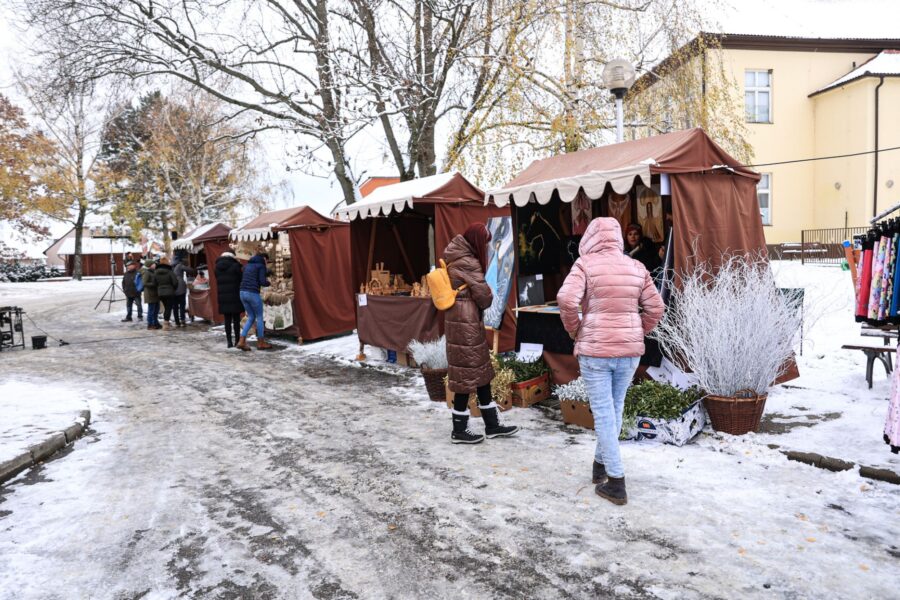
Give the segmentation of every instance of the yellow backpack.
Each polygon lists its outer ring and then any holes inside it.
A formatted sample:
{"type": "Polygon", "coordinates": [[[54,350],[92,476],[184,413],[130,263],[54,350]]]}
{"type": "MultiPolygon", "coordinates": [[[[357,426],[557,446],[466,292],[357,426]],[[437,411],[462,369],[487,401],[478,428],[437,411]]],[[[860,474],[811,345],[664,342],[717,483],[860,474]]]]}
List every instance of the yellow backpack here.
{"type": "Polygon", "coordinates": [[[447,310],[453,306],[458,293],[467,287],[464,283],[457,289],[453,289],[445,261],[440,258],[438,267],[425,276],[431,296],[434,304],[438,310],[447,310]]]}

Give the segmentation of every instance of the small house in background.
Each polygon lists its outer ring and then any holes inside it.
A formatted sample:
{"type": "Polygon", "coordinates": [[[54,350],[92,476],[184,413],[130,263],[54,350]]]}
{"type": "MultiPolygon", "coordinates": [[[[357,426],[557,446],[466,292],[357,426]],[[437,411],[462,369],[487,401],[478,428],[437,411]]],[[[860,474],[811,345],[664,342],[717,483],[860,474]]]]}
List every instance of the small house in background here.
{"type": "Polygon", "coordinates": [[[368,196],[371,192],[380,187],[393,184],[400,182],[400,178],[396,176],[374,176],[368,178],[360,187],[360,195],[364,197],[368,196]]]}

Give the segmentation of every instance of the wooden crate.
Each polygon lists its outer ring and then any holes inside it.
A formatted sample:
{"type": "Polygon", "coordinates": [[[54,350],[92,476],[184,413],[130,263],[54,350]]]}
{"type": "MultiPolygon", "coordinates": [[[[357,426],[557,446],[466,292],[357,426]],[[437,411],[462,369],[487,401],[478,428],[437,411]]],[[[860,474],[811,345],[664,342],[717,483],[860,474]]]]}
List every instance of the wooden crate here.
{"type": "Polygon", "coordinates": [[[513,383],[510,385],[513,405],[519,407],[528,407],[549,398],[550,396],[549,374],[546,373],[538,377],[526,381],[513,383]]]}
{"type": "Polygon", "coordinates": [[[594,418],[589,404],[581,402],[577,402],[569,400],[560,400],[560,409],[565,423],[575,425],[589,429],[594,429],[594,418]]]}

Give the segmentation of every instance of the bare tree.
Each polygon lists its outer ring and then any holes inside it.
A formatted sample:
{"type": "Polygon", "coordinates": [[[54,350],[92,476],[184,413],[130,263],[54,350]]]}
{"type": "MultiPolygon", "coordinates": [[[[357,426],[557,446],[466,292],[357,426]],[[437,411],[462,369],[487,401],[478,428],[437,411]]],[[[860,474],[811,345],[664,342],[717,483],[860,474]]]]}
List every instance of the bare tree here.
{"type": "Polygon", "coordinates": [[[355,200],[357,187],[347,154],[347,143],[366,123],[350,109],[352,91],[342,79],[335,63],[345,42],[341,28],[331,22],[328,0],[235,0],[228,2],[207,2],[200,0],[28,0],[17,5],[29,25],[41,33],[50,49],[44,54],[67,57],[70,75],[78,82],[86,82],[114,74],[136,78],[163,77],[180,79],[232,106],[235,114],[251,112],[258,118],[251,133],[273,128],[285,129],[318,141],[305,152],[306,169],[323,167],[333,171],[348,204],[355,200]],[[327,152],[331,160],[321,160],[319,150],[327,152]]]}

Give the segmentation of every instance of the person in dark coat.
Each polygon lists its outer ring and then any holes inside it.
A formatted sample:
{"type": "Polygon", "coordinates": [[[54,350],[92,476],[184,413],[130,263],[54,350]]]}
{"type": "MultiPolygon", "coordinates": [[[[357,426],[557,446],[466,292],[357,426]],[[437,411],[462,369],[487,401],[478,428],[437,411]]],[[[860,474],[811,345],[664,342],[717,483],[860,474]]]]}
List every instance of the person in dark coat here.
{"type": "Polygon", "coordinates": [[[626,229],[624,243],[624,253],[633,259],[643,264],[648,272],[652,273],[660,266],[661,262],[658,245],[648,238],[644,236],[642,227],[638,224],[630,224],[626,229]]]}
{"type": "Polygon", "coordinates": [[[243,271],[240,287],[240,299],[247,315],[247,319],[242,331],[237,347],[244,351],[250,350],[246,343],[246,337],[254,323],[256,323],[257,349],[269,349],[273,347],[264,340],[265,329],[263,315],[263,304],[261,296],[261,288],[269,286],[267,278],[267,268],[266,264],[267,256],[264,252],[260,252],[251,258],[243,271]]]}
{"type": "Polygon", "coordinates": [[[173,268],[173,272],[178,282],[175,292],[175,304],[174,308],[176,316],[180,316],[180,327],[186,327],[186,312],[187,290],[187,282],[184,275],[194,277],[198,271],[187,264],[188,259],[186,255],[182,255],[178,260],[173,268]]]}
{"type": "Polygon", "coordinates": [[[126,271],[122,280],[122,288],[126,298],[126,315],[122,322],[132,322],[133,305],[137,306],[137,321],[143,321],[143,314],[141,292],[137,289],[136,280],[138,273],[138,264],[130,259],[126,264],[126,271]]]}
{"type": "Polygon", "coordinates": [[[214,276],[216,281],[218,309],[225,319],[225,328],[228,348],[232,348],[235,342],[239,341],[240,333],[240,316],[243,311],[243,307],[240,297],[240,288],[242,277],[242,267],[240,263],[231,252],[223,252],[215,263],[214,276]]]}
{"type": "Polygon", "coordinates": [[[494,374],[483,321],[483,312],[492,305],[492,290],[485,281],[488,247],[492,235],[483,224],[477,223],[469,226],[463,235],[454,236],[444,252],[451,284],[455,290],[465,286],[457,295],[455,303],[445,314],[445,325],[449,387],[454,394],[452,443],[474,444],[483,441],[485,436],[475,434],[468,430],[469,413],[468,401],[470,393],[477,393],[479,406],[485,425],[485,435],[489,438],[511,436],[518,432],[518,427],[499,424],[499,407],[492,401],[491,384],[494,374]]]}
{"type": "MultiPolygon", "coordinates": [[[[157,292],[164,309],[164,318],[167,328],[171,327],[169,322],[175,305],[175,298],[178,282],[169,261],[168,257],[164,256],[160,258],[155,273],[155,277],[157,285],[157,292]]],[[[174,311],[175,315],[176,326],[180,326],[181,320],[178,311],[174,311]]]]}
{"type": "Polygon", "coordinates": [[[155,275],[156,264],[153,260],[148,258],[144,263],[144,267],[141,271],[141,274],[144,286],[144,298],[147,303],[147,330],[163,329],[158,320],[160,302],[155,275]]]}

